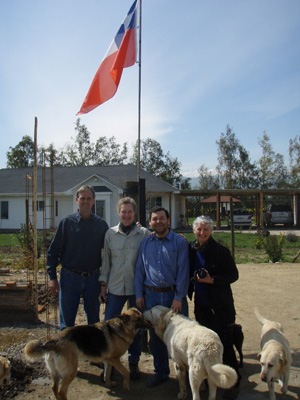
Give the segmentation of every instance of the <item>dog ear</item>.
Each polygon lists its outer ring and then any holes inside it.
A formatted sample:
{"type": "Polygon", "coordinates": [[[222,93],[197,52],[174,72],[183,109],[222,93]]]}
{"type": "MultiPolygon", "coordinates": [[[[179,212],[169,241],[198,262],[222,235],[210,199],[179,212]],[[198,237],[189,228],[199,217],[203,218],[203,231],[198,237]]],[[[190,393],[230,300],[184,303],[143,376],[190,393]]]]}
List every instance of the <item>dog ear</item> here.
{"type": "Polygon", "coordinates": [[[164,331],[166,327],[166,323],[164,317],[164,315],[160,315],[159,319],[158,317],[158,322],[157,326],[160,331],[164,331]]]}
{"type": "Polygon", "coordinates": [[[283,353],[279,353],[279,360],[281,367],[281,369],[286,366],[287,362],[286,358],[285,358],[283,353]]]}

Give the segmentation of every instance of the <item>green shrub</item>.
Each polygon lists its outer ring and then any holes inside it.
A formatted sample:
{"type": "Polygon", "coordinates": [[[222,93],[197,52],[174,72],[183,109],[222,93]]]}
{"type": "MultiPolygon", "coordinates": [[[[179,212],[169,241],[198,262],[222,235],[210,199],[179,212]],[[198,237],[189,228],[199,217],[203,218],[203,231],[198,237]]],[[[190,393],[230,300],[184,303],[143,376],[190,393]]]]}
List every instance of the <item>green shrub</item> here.
{"type": "Polygon", "coordinates": [[[296,234],[292,233],[288,233],[286,236],[287,241],[291,243],[296,243],[298,240],[298,236],[296,234]]]}
{"type": "Polygon", "coordinates": [[[257,235],[256,248],[260,248],[258,246],[266,251],[267,255],[268,255],[270,260],[274,263],[282,260],[282,253],[283,245],[285,240],[285,236],[283,234],[277,235],[273,235],[265,236],[260,233],[257,235]]]}

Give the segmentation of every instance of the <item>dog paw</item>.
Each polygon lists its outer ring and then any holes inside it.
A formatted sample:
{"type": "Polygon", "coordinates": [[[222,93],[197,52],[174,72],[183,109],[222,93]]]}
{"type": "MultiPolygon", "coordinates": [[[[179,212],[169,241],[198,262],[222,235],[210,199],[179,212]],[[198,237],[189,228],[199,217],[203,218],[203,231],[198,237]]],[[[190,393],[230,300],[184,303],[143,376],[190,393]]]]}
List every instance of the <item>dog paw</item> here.
{"type": "Polygon", "coordinates": [[[106,385],[110,388],[115,388],[117,386],[117,382],[115,381],[111,381],[105,380],[106,385]]]}
{"type": "Polygon", "coordinates": [[[182,399],[186,399],[187,397],[187,392],[185,391],[183,391],[179,393],[177,397],[177,398],[181,400],[182,399]]]}
{"type": "Polygon", "coordinates": [[[284,395],[285,394],[288,392],[288,388],[284,387],[281,387],[281,391],[284,395]]]}
{"type": "Polygon", "coordinates": [[[123,384],[123,388],[129,391],[130,390],[130,386],[129,381],[125,380],[124,380],[123,384]]]}

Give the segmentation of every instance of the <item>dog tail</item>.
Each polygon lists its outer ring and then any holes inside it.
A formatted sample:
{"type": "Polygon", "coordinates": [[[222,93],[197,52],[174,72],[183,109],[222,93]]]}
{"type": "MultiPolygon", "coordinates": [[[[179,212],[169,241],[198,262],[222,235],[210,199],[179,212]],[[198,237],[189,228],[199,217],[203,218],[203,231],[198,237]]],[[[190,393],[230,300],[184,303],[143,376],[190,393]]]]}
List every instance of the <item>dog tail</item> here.
{"type": "Polygon", "coordinates": [[[209,376],[217,386],[224,389],[228,389],[234,386],[238,380],[238,376],[235,370],[232,368],[226,365],[222,364],[216,364],[207,368],[207,372],[209,376]]]}
{"type": "Polygon", "coordinates": [[[257,307],[255,307],[254,310],[256,316],[259,322],[263,325],[267,322],[269,322],[269,320],[260,314],[260,313],[257,307]]]}
{"type": "Polygon", "coordinates": [[[55,341],[53,340],[48,341],[44,344],[39,340],[30,340],[26,345],[24,349],[24,354],[26,359],[33,362],[42,358],[48,353],[52,350],[57,350],[57,346],[55,341]]]}

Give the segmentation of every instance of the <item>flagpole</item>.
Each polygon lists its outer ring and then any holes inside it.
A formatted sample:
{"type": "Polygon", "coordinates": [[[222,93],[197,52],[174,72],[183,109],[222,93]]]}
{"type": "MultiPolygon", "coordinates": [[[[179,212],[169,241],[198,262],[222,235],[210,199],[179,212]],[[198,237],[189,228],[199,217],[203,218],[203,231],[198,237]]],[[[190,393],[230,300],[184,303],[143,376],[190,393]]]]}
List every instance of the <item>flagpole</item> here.
{"type": "Polygon", "coordinates": [[[139,30],[138,51],[138,55],[139,53],[138,60],[139,69],[138,88],[138,141],[137,146],[138,150],[137,155],[137,182],[141,181],[140,180],[140,163],[141,149],[140,151],[141,143],[141,53],[142,31],[142,0],[139,0],[139,30]]]}

